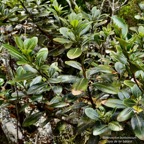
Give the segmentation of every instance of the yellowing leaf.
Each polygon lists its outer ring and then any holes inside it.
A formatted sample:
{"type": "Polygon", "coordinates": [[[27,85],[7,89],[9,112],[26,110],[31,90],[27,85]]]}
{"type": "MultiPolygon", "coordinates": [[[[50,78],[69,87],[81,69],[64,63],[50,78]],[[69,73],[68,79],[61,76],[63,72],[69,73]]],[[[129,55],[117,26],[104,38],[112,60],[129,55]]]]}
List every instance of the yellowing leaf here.
{"type": "Polygon", "coordinates": [[[79,90],[72,89],[72,94],[75,95],[79,95],[83,92],[80,90],[79,90]]]}

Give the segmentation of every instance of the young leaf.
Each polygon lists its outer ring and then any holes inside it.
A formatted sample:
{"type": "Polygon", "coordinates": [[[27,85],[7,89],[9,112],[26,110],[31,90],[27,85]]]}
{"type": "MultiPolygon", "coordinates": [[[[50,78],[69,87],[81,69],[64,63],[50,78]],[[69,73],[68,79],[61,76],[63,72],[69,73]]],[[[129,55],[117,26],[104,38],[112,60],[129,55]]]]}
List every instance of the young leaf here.
{"type": "Polygon", "coordinates": [[[133,116],[134,112],[133,109],[128,107],[129,108],[125,108],[122,112],[121,111],[117,118],[117,122],[118,121],[120,122],[125,121],[129,119],[133,116]]]}
{"type": "Polygon", "coordinates": [[[34,38],[26,39],[24,42],[24,48],[27,50],[31,50],[32,51],[36,46],[38,42],[38,38],[36,37],[32,37],[34,38]]]}
{"type": "Polygon", "coordinates": [[[38,112],[36,113],[31,115],[27,117],[24,121],[22,125],[23,127],[27,127],[36,123],[40,118],[43,114],[44,113],[38,112]]]}
{"type": "Polygon", "coordinates": [[[48,49],[47,48],[43,48],[39,50],[36,56],[36,62],[40,65],[43,61],[44,63],[47,58],[48,54],[48,49]]]}
{"type": "Polygon", "coordinates": [[[72,39],[70,40],[75,41],[75,35],[74,35],[72,31],[71,33],[71,30],[65,27],[61,27],[63,28],[60,28],[60,32],[62,35],[68,39],[72,39]]]}
{"type": "Polygon", "coordinates": [[[92,108],[86,108],[85,111],[85,113],[90,119],[97,120],[98,118],[99,117],[97,112],[95,112],[97,111],[92,108]]]}
{"type": "Polygon", "coordinates": [[[24,57],[21,53],[22,52],[19,52],[16,48],[12,46],[7,44],[3,44],[3,48],[4,47],[10,52],[10,56],[11,55],[15,58],[19,60],[22,60],[26,61],[25,55],[24,57]]]}
{"type": "Polygon", "coordinates": [[[128,26],[123,19],[119,18],[119,17],[115,15],[113,16],[112,17],[113,23],[119,27],[121,29],[122,35],[124,38],[127,36],[128,30],[128,26]]]}
{"type": "Polygon", "coordinates": [[[73,59],[77,58],[82,54],[82,50],[79,48],[72,48],[74,49],[70,49],[67,54],[67,56],[69,59],[73,59]]]}
{"type": "Polygon", "coordinates": [[[14,39],[16,43],[16,44],[21,51],[24,49],[24,45],[22,39],[21,38],[16,36],[15,38],[14,36],[14,39]]]}

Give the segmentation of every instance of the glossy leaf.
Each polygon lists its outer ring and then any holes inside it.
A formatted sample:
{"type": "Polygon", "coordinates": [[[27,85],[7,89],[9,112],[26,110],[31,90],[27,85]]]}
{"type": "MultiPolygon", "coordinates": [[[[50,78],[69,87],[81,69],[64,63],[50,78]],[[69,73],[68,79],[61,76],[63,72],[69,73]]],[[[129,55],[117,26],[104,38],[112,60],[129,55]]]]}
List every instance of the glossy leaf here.
{"type": "Polygon", "coordinates": [[[141,117],[137,115],[136,114],[133,118],[132,116],[131,123],[132,127],[135,134],[139,139],[144,141],[144,119],[141,117]]]}
{"type": "Polygon", "coordinates": [[[111,129],[113,131],[122,131],[123,129],[122,125],[118,124],[120,123],[116,121],[113,121],[108,124],[109,129],[111,129]]]}
{"type": "Polygon", "coordinates": [[[39,94],[43,92],[44,91],[49,90],[46,88],[47,84],[48,83],[40,83],[33,85],[28,89],[27,93],[30,94],[39,94]]]}
{"type": "Polygon", "coordinates": [[[23,67],[24,70],[32,73],[37,73],[37,70],[30,65],[29,64],[25,64],[23,67]]]}
{"type": "Polygon", "coordinates": [[[35,73],[26,73],[22,75],[20,75],[15,77],[15,81],[18,81],[16,82],[20,81],[33,79],[36,75],[35,73]]]}
{"type": "Polygon", "coordinates": [[[36,56],[36,61],[37,61],[39,65],[43,62],[45,62],[46,58],[47,60],[48,53],[48,49],[47,48],[43,48],[39,50],[36,56]]]}
{"type": "Polygon", "coordinates": [[[106,100],[105,99],[102,103],[102,104],[108,107],[113,108],[122,109],[120,108],[125,108],[125,105],[124,105],[122,100],[116,99],[111,99],[113,98],[106,100]]]}
{"type": "Polygon", "coordinates": [[[27,117],[26,118],[23,123],[23,125],[22,123],[23,127],[27,127],[36,123],[40,118],[43,114],[44,113],[38,112],[36,113],[31,115],[27,117]]]}
{"type": "Polygon", "coordinates": [[[103,92],[111,94],[117,94],[119,91],[118,87],[113,87],[113,86],[109,84],[108,86],[108,84],[100,83],[95,83],[94,85],[95,87],[103,92]]]}
{"type": "Polygon", "coordinates": [[[120,113],[117,118],[118,119],[116,120],[120,122],[125,121],[129,119],[133,116],[134,112],[133,109],[128,107],[129,108],[126,108],[122,111],[120,113]]]}
{"type": "Polygon", "coordinates": [[[130,99],[124,99],[124,101],[123,101],[125,105],[129,107],[133,107],[136,103],[134,100],[130,99]]]}
{"type": "Polygon", "coordinates": [[[19,37],[14,37],[14,39],[16,43],[16,44],[20,50],[23,50],[24,49],[24,45],[22,39],[19,37]]]}
{"type": "Polygon", "coordinates": [[[54,38],[53,40],[62,44],[67,44],[73,42],[69,40],[64,38],[54,38]]]}
{"type": "Polygon", "coordinates": [[[11,55],[15,58],[19,60],[23,60],[26,61],[26,57],[21,54],[21,52],[19,52],[16,48],[12,46],[7,44],[3,44],[3,47],[7,49],[10,53],[10,55],[11,55]]]}
{"type": "Polygon", "coordinates": [[[34,38],[26,39],[24,42],[24,48],[28,50],[33,50],[36,46],[38,42],[38,38],[36,37],[32,37],[34,38]]]}
{"type": "Polygon", "coordinates": [[[82,67],[80,63],[76,61],[65,61],[66,64],[77,69],[82,70],[82,67]]]}
{"type": "Polygon", "coordinates": [[[113,70],[109,67],[111,66],[103,65],[99,65],[93,68],[88,69],[86,72],[87,77],[90,78],[90,76],[99,72],[108,73],[112,73],[113,70]]]}
{"type": "Polygon", "coordinates": [[[126,85],[130,87],[130,88],[134,86],[135,84],[133,81],[129,80],[125,80],[124,83],[126,85]]]}
{"type": "Polygon", "coordinates": [[[128,27],[124,20],[115,15],[113,16],[112,17],[113,23],[121,29],[122,35],[124,38],[127,36],[128,31],[128,27]]]}
{"type": "Polygon", "coordinates": [[[74,49],[70,49],[67,54],[67,57],[70,59],[74,59],[79,57],[82,53],[81,49],[79,48],[72,48],[74,49]]]}
{"type": "Polygon", "coordinates": [[[86,108],[85,111],[85,113],[90,119],[97,120],[98,118],[99,117],[97,112],[95,112],[97,111],[92,108],[86,108]]]}
{"type": "Polygon", "coordinates": [[[109,131],[109,129],[107,125],[101,125],[99,126],[95,128],[94,127],[93,134],[94,136],[103,134],[104,133],[109,131]]]}
{"type": "Polygon", "coordinates": [[[74,82],[73,89],[77,90],[84,91],[87,89],[88,84],[88,80],[84,78],[79,79],[75,84],[74,82]]]}
{"type": "Polygon", "coordinates": [[[35,77],[32,81],[31,80],[30,87],[36,84],[41,82],[42,81],[42,77],[40,76],[35,77]]]}

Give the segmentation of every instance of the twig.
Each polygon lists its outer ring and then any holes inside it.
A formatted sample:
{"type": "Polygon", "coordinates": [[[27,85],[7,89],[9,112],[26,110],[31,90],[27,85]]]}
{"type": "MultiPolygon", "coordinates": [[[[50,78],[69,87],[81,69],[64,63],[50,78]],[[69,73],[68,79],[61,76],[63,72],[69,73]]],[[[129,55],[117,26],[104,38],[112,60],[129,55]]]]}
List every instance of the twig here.
{"type": "Polygon", "coordinates": [[[144,91],[140,86],[137,81],[136,76],[135,78],[135,74],[132,74],[134,80],[136,84],[141,91],[142,92],[144,92],[144,91]]]}
{"type": "Polygon", "coordinates": [[[16,108],[17,122],[16,124],[17,130],[17,144],[19,144],[19,140],[18,139],[19,139],[18,134],[18,125],[19,119],[18,106],[18,93],[17,84],[15,82],[15,90],[17,95],[16,104],[15,103],[16,108]]]}
{"type": "Polygon", "coordinates": [[[89,100],[91,103],[93,109],[95,109],[95,105],[92,98],[89,86],[87,88],[89,99],[89,100]]]}
{"type": "MultiPolygon", "coordinates": [[[[22,6],[31,19],[33,22],[34,24],[35,22],[33,15],[28,11],[28,10],[25,6],[23,2],[20,0],[20,2],[22,6]]],[[[50,39],[52,39],[52,36],[46,33],[39,25],[35,24],[36,26],[39,30],[39,31],[50,39]]]]}

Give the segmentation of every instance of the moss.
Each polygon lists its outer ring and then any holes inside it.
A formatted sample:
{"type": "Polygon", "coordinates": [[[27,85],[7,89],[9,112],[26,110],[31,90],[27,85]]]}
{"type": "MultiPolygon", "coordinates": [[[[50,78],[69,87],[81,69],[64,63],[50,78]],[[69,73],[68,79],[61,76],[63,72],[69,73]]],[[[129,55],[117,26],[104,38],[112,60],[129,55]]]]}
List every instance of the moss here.
{"type": "Polygon", "coordinates": [[[139,21],[134,18],[134,16],[138,14],[140,11],[141,13],[141,11],[138,4],[142,1],[140,0],[130,0],[129,3],[121,8],[118,15],[124,19],[125,19],[125,20],[129,26],[136,26],[138,22],[139,21]]]}

